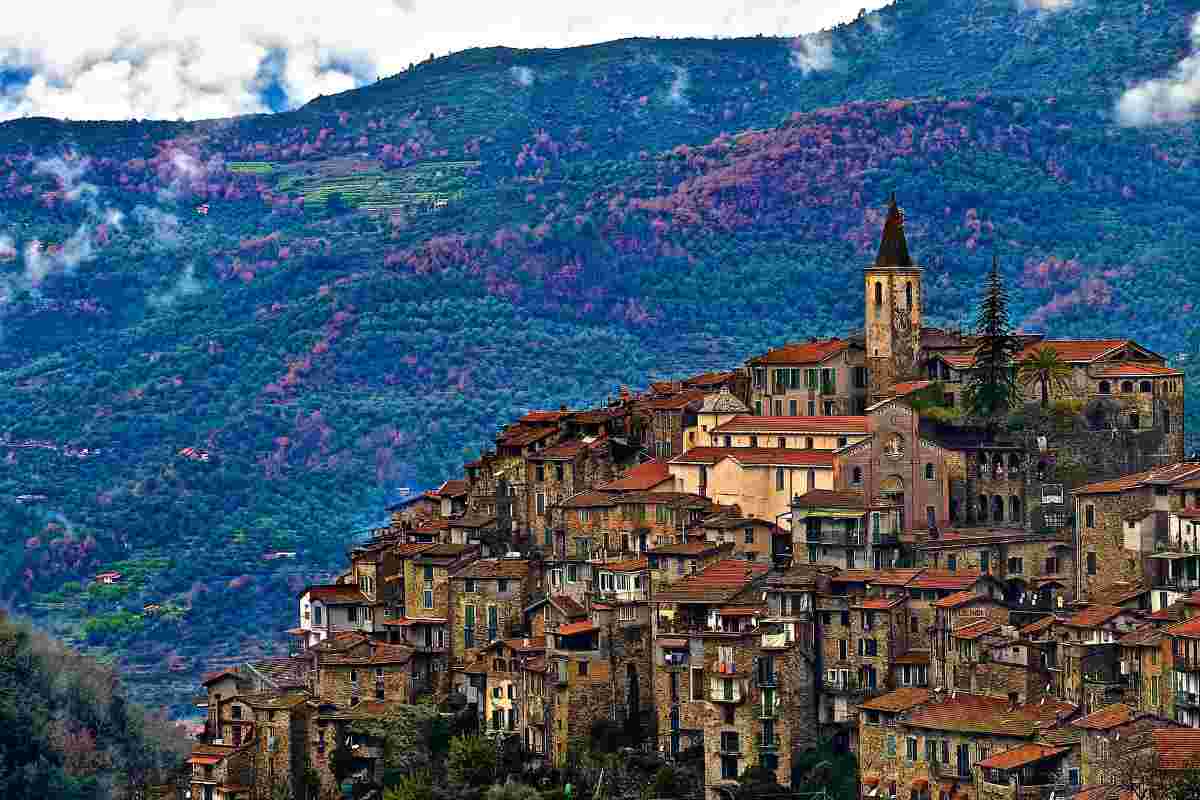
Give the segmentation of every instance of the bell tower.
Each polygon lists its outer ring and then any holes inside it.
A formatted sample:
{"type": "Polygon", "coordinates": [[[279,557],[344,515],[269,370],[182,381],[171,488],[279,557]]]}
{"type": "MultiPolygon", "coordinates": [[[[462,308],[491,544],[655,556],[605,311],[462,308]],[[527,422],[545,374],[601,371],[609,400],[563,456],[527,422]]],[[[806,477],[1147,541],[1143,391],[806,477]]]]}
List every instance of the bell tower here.
{"type": "Polygon", "coordinates": [[[889,389],[895,383],[916,378],[922,319],[922,268],[914,263],[909,253],[904,231],[904,216],[892,194],[878,253],[874,263],[864,269],[865,334],[866,362],[869,372],[869,402],[875,402],[889,395],[889,389]]]}

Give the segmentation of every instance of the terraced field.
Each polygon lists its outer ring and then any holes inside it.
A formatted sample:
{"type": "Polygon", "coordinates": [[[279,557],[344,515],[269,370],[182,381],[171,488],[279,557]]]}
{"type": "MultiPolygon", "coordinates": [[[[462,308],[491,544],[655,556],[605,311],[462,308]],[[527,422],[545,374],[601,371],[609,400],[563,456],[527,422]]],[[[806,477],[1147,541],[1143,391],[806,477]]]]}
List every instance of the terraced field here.
{"type": "Polygon", "coordinates": [[[227,162],[226,167],[229,172],[239,174],[269,174],[275,171],[275,165],[270,162],[227,162]]]}
{"type": "Polygon", "coordinates": [[[374,170],[364,171],[362,162],[326,163],[311,171],[306,167],[281,174],[275,186],[278,191],[303,196],[307,207],[323,208],[334,193],[339,194],[346,205],[371,212],[386,212],[396,210],[425,210],[436,209],[461,198],[468,182],[470,171],[481,164],[477,161],[456,161],[452,162],[429,162],[391,171],[374,170]]]}

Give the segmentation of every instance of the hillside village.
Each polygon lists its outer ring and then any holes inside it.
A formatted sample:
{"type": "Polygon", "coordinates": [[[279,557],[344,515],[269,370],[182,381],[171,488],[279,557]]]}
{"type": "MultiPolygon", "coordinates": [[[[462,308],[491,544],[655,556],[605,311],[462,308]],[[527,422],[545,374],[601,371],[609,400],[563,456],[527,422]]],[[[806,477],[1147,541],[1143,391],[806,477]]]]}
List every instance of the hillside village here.
{"type": "Polygon", "coordinates": [[[198,703],[207,721],[190,759],[190,796],[197,800],[290,797],[380,796],[382,745],[350,728],[399,704],[425,702],[470,716],[482,735],[518,741],[527,764],[563,765],[600,724],[619,725],[630,746],[673,760],[698,753],[705,798],[732,797],[747,769],[761,766],[789,787],[798,755],[820,744],[857,756],[859,796],[921,800],[1055,800],[1114,796],[1113,759],[1146,756],[1164,775],[1189,767],[1200,745],[1200,461],[1184,459],[1184,373],[1132,339],[1068,340],[1018,333],[1009,367],[1020,374],[1018,403],[996,423],[975,421],[966,407],[983,340],[980,334],[925,326],[923,270],[909,252],[902,212],[892,198],[875,260],[863,269],[863,324],[840,337],[791,343],[751,358],[733,370],[616,391],[602,408],[532,411],[500,429],[491,448],[437,488],[392,507],[390,524],[350,550],[348,568],[332,584],[307,586],[297,597],[292,654],[206,675],[198,703]],[[348,769],[331,756],[349,741],[348,769]]]}

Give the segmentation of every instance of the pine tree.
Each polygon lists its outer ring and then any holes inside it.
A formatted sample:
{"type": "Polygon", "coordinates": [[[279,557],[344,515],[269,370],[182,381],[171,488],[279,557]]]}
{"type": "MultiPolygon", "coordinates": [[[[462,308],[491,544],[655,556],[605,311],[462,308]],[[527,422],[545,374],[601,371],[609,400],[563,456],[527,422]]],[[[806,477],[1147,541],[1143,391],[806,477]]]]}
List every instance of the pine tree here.
{"type": "Polygon", "coordinates": [[[1012,333],[1008,315],[1009,297],[998,269],[998,259],[994,258],[992,270],[987,281],[983,299],[979,309],[976,328],[978,343],[970,381],[964,393],[967,406],[974,414],[989,421],[989,426],[994,426],[998,416],[1008,411],[1014,403],[1017,392],[1013,363],[1019,344],[1012,333]]]}

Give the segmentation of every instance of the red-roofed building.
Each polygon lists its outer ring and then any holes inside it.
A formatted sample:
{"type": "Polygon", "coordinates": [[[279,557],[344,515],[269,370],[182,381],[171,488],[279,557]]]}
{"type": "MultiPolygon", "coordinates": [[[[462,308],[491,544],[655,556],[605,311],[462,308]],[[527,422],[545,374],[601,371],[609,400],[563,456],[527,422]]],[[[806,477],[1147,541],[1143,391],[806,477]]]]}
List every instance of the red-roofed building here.
{"type": "Polygon", "coordinates": [[[597,491],[614,493],[660,491],[672,491],[675,485],[667,461],[651,459],[625,471],[615,480],[600,484],[596,487],[597,491]]]}
{"type": "Polygon", "coordinates": [[[776,348],[747,362],[747,368],[751,377],[750,406],[754,414],[760,416],[833,416],[861,414],[866,402],[866,374],[863,344],[849,339],[814,339],[807,342],[795,343],[776,348]]]}
{"type": "Polygon", "coordinates": [[[696,447],[671,460],[670,469],[679,490],[704,496],[724,506],[738,506],[742,514],[772,522],[789,511],[791,498],[815,488],[834,489],[835,458],[833,452],[769,447],[696,447]]]}

